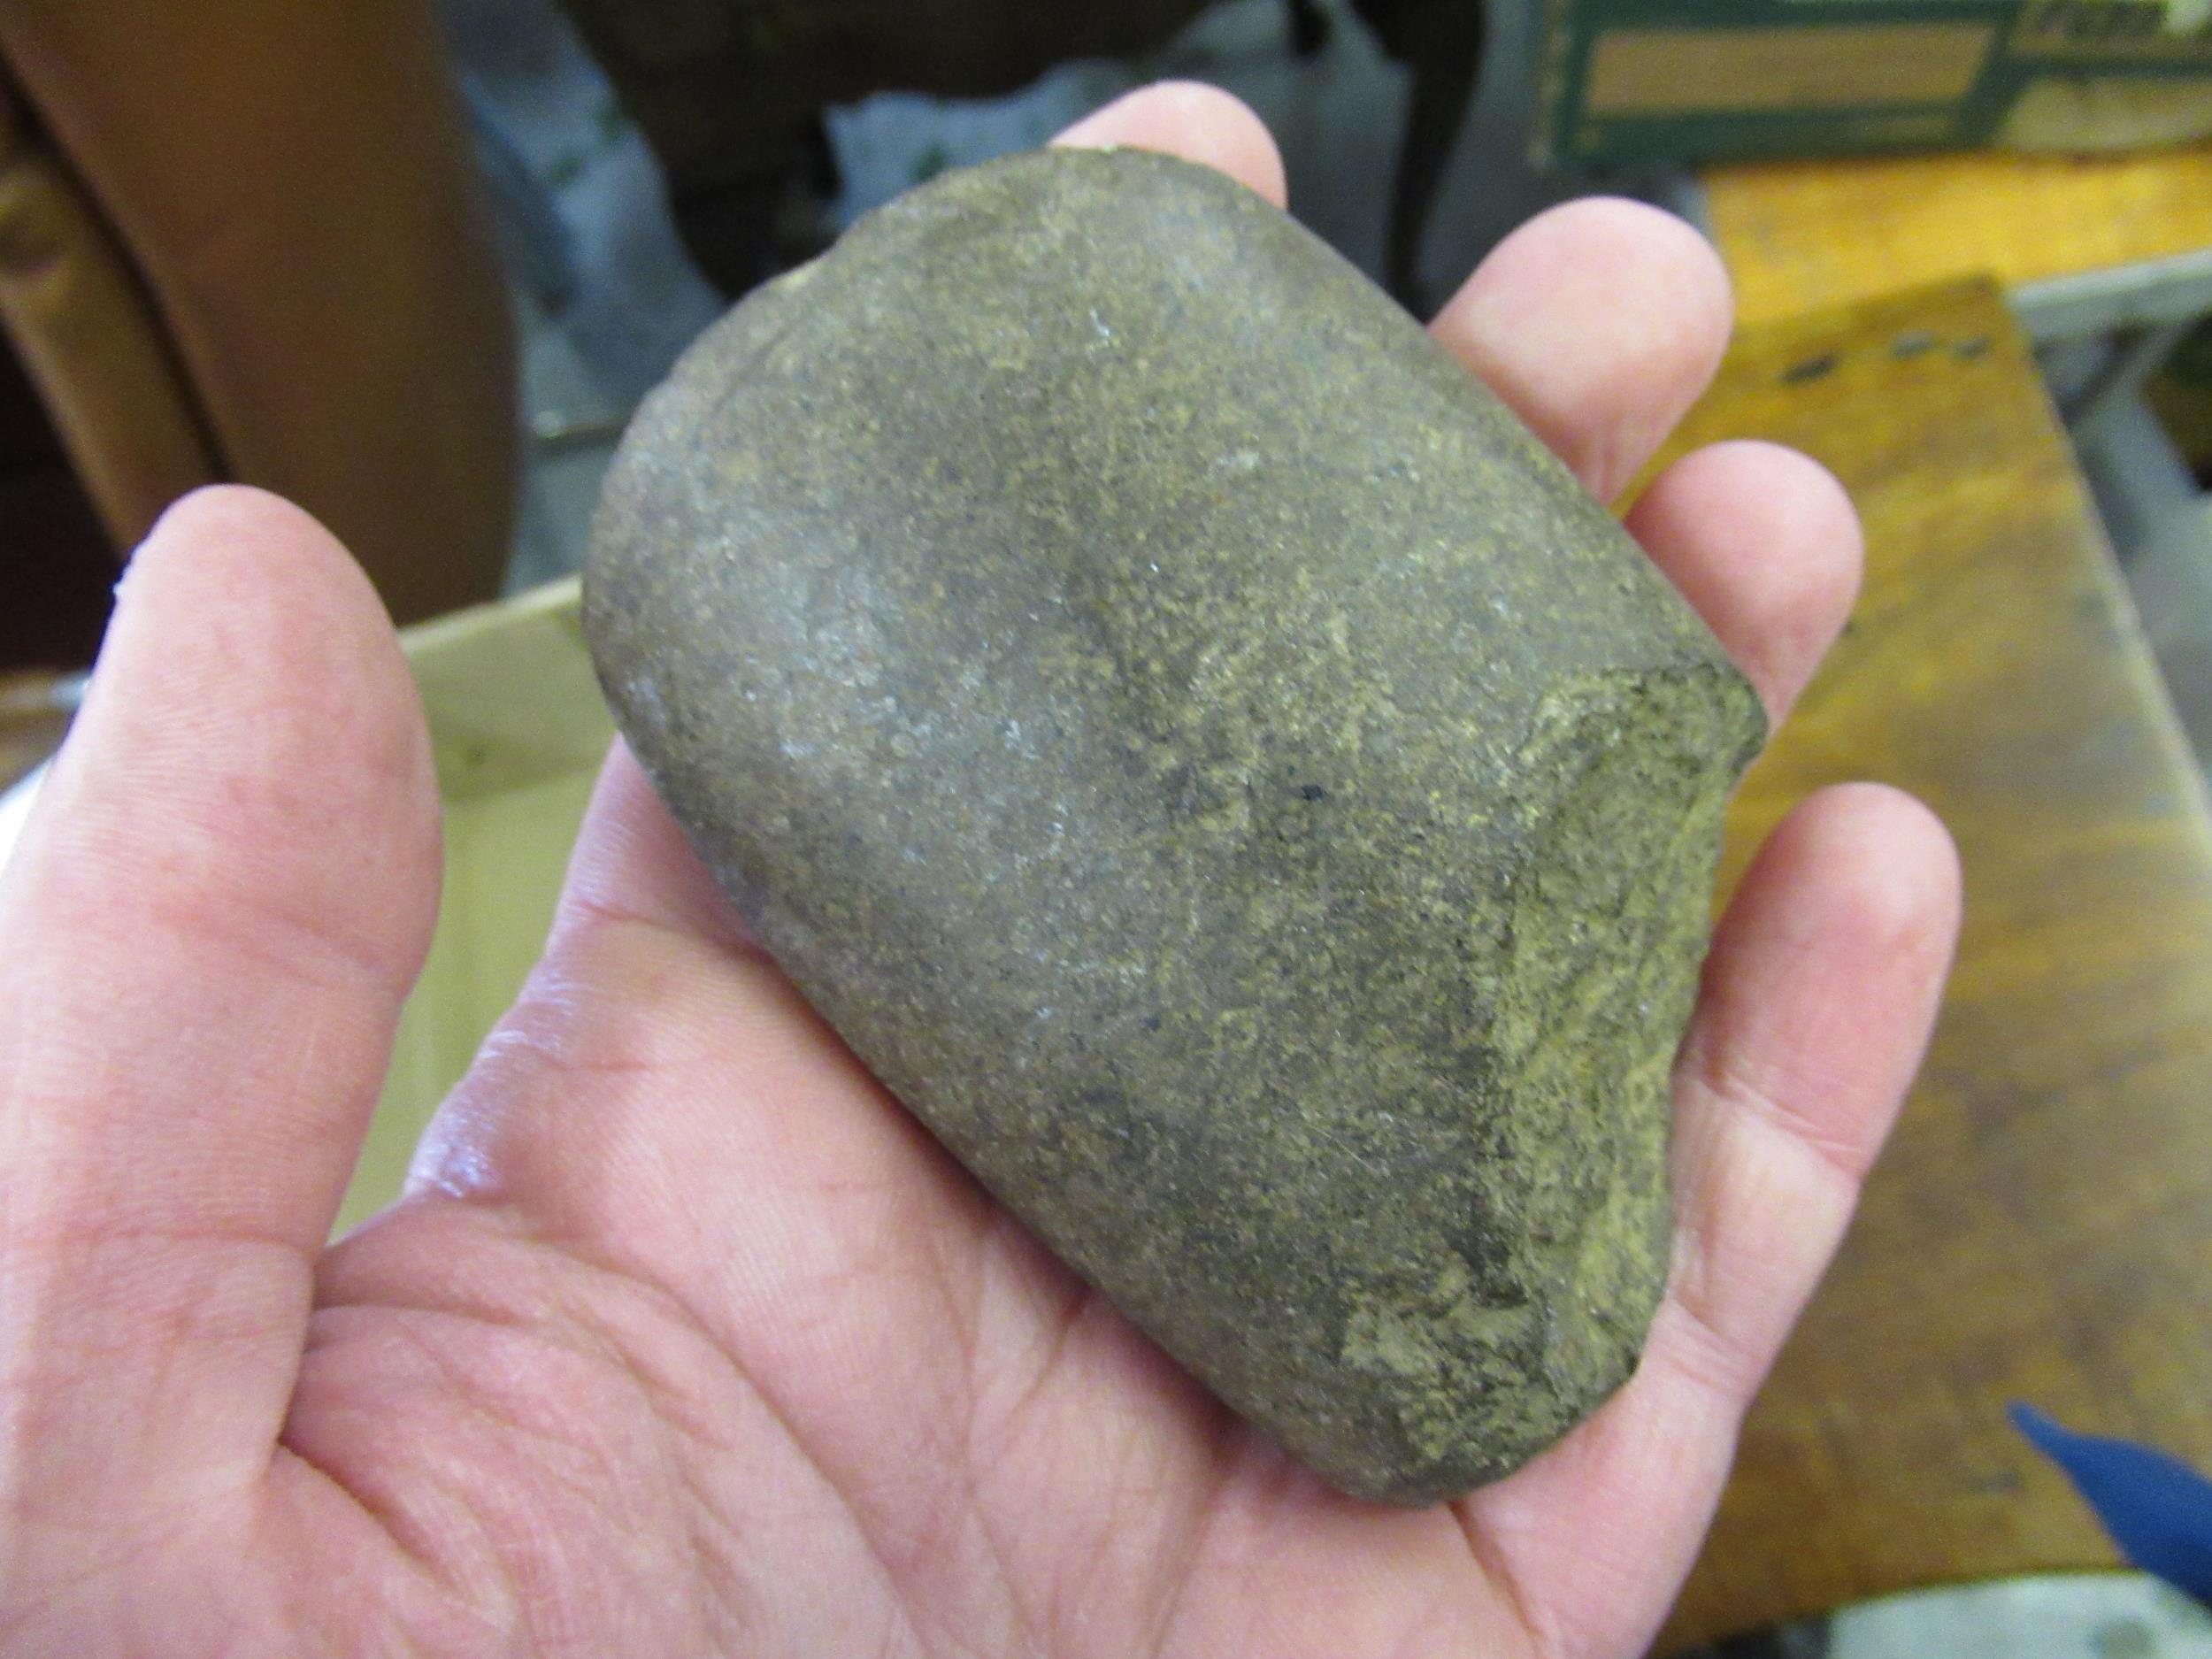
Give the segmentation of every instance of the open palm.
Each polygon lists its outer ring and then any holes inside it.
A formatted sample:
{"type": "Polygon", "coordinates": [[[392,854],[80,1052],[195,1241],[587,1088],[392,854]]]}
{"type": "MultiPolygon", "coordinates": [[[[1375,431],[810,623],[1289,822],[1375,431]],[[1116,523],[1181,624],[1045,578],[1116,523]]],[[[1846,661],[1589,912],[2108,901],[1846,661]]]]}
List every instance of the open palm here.
{"type": "MultiPolygon", "coordinates": [[[[608,763],[543,961],[435,1123],[404,1200],[336,1247],[324,1247],[435,910],[437,815],[426,734],[388,626],[342,550],[300,513],[232,489],[176,508],[134,560],[88,703],[0,889],[0,1647],[11,1655],[1192,1655],[1627,1654],[1647,1640],[1693,1555],[1729,1461],[1738,1417],[1832,1250],[1924,1042],[1955,923],[1955,869],[1940,827],[1907,798],[1861,785],[1809,800],[1761,854],[1720,929],[1678,1070],[1674,1280],[1638,1375],[1595,1418],[1523,1473],[1450,1507],[1394,1512],[1333,1494],[1226,1413],[1037,1246],[878,1087],[737,927],[626,753],[608,763]]],[[[1603,496],[1619,489],[1705,383],[1726,334],[1726,286],[1701,242],[1656,212],[1591,202],[1535,220],[1479,269],[1434,326],[1603,496]]],[[[1628,522],[1781,714],[1841,621],[1857,576],[1856,530],[1841,492],[1809,461],[1740,443],[1686,457],[1642,496],[1628,522]]],[[[1280,201],[1280,165],[1252,117],[1217,93],[1166,86],[1124,99],[1063,142],[1143,143],[1211,163],[1280,201]]]]}

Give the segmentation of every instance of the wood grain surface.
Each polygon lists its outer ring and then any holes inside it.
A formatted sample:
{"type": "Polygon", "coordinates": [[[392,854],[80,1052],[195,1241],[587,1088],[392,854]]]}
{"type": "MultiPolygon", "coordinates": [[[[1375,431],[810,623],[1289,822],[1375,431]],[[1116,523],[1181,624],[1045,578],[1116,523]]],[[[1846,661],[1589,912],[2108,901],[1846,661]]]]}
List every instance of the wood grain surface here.
{"type": "Polygon", "coordinates": [[[1883,779],[1917,792],[1947,819],[1964,855],[1968,915],[1959,965],[1932,1052],[1842,1254],[1752,1416],[1715,1529],[1663,1643],[1664,1648],[1907,1586],[2026,1570],[2110,1564],[2110,1547],[2065,1486],[2006,1425],[2005,1402],[2028,1399],[2079,1429],[2139,1437],[2212,1466],[2212,819],[2110,554],[2027,350],[1991,287],[1967,283],[1746,332],[1675,449],[1734,435],[1773,438],[1808,450],[1836,472],[1856,496],[1868,531],[1869,577],[1853,623],[1789,726],[1749,776],[1731,823],[1730,879],[1769,827],[1811,787],[1846,779],[1883,779]]]}
{"type": "Polygon", "coordinates": [[[1977,153],[1744,164],[1702,173],[1711,227],[1736,283],[1740,318],[1748,325],[1782,319],[1817,308],[1862,302],[1908,288],[1988,273],[2008,285],[2102,269],[2212,247],[2212,145],[2095,158],[1977,153]]]}

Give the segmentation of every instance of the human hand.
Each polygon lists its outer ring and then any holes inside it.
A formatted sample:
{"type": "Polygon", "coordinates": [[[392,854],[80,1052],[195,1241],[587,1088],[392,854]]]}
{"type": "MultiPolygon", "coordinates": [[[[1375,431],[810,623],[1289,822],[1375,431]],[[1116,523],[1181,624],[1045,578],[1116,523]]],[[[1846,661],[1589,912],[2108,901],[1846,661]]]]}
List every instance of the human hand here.
{"type": "MultiPolygon", "coordinates": [[[[425,730],[390,630],[360,574],[318,526],[272,498],[226,489],[174,509],[134,562],[87,705],[0,886],[0,1643],[9,1654],[1100,1655],[1631,1654],[1649,1638],[1693,1556],[1725,1473],[1740,1416],[1831,1253],[1924,1044],[1956,923],[1956,868],[1943,831],[1910,800],[1864,785],[1814,796],[1768,841],[1719,928],[1677,1072],[1675,1271],[1640,1371],[1595,1417],[1523,1472],[1448,1507],[1390,1511],[1334,1494],[1240,1425],[1029,1239],[866,1075],[741,932],[618,745],[589,810],[544,959],[425,1140],[405,1198],[337,1246],[324,1248],[435,911],[437,810],[425,730]]],[[[1600,201],[1546,214],[1491,256],[1434,326],[1603,497],[1620,489],[1707,381],[1728,327],[1725,283],[1701,241],[1649,209],[1600,201]]],[[[1627,523],[1746,668],[1778,720],[1841,623],[1856,581],[1857,533],[1842,492],[1809,461],[1769,446],[1732,443],[1681,460],[1639,501],[1627,523]]],[[[1280,164],[1250,115],[1217,93],[1161,87],[1091,117],[1066,142],[1141,143],[1212,163],[1279,202],[1280,164]]]]}

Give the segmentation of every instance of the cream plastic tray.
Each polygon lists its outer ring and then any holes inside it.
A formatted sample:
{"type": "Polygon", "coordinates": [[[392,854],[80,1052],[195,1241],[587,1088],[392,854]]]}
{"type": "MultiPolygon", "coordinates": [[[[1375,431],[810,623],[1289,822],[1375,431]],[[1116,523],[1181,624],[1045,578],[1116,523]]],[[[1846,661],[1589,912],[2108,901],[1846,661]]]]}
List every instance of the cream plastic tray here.
{"type": "Polygon", "coordinates": [[[513,998],[541,948],[578,824],[613,731],[582,641],[573,578],[404,630],[402,641],[424,698],[444,810],[445,871],[435,941],[403,1014],[374,1122],[339,1220],[342,1231],[396,1195],[417,1139],[440,1101],[465,1069],[483,1037],[513,998]]]}

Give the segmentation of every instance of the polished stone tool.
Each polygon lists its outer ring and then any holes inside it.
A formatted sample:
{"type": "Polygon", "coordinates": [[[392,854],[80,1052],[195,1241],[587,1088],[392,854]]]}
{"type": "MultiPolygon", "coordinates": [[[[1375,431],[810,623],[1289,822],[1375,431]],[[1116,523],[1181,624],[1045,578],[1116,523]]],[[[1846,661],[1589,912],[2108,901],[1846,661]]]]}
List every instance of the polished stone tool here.
{"type": "Polygon", "coordinates": [[[1517,1467],[1593,1410],[1632,1370],[1666,1271],[1669,1072],[1703,953],[1723,801],[1765,732],[1758,699],[1690,609],[1611,518],[1474,377],[1351,267],[1275,208],[1213,171],[1148,153],[1056,150],[946,175],[863,220],[826,257],[755,293],[701,339],[634,423],[606,487],[587,580],[585,620],[603,680],[628,741],[757,935],[864,1061],[1048,1245],[1229,1403],[1340,1488],[1402,1503],[1446,1497],[1517,1467]]]}

